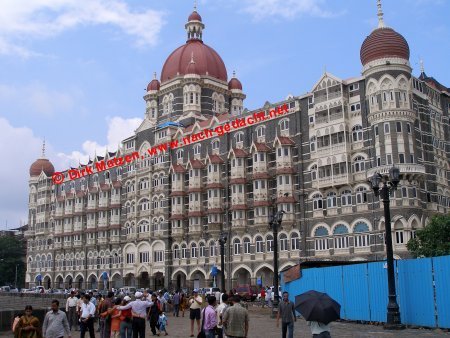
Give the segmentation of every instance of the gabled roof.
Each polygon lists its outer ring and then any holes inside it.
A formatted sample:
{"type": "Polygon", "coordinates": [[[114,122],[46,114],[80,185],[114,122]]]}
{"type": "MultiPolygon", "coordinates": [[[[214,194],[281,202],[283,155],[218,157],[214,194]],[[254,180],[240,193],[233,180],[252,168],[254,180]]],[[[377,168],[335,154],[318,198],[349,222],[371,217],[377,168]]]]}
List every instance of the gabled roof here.
{"type": "Polygon", "coordinates": [[[323,80],[326,80],[326,82],[329,78],[332,82],[334,81],[338,83],[342,83],[342,80],[335,76],[327,72],[325,72],[321,77],[314,85],[311,90],[312,92],[318,90],[319,85],[321,84],[323,80]]]}

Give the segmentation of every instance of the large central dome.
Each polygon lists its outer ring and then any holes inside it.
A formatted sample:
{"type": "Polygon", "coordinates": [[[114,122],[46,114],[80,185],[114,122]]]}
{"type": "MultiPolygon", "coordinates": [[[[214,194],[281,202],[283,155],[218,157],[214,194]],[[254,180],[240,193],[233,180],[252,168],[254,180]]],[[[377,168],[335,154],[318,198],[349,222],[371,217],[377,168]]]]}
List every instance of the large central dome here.
{"type": "Polygon", "coordinates": [[[187,43],[179,47],[169,55],[163,66],[161,74],[161,83],[171,80],[178,76],[186,75],[187,68],[192,59],[195,63],[195,73],[198,75],[207,75],[225,82],[227,81],[227,71],[224,63],[222,59],[214,49],[203,43],[202,38],[202,32],[204,25],[201,20],[201,16],[195,10],[189,17],[186,26],[188,37],[187,43]]]}

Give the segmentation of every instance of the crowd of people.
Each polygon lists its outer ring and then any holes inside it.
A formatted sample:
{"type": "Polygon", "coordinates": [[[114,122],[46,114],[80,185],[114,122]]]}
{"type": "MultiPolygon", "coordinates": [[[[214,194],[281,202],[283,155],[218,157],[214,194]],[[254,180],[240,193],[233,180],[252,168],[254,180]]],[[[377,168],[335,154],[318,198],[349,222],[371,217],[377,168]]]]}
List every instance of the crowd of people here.
{"type": "MultiPolygon", "coordinates": [[[[46,315],[41,328],[39,319],[32,314],[32,306],[27,306],[23,315],[15,317],[13,325],[14,338],[57,338],[72,337],[72,331],[79,331],[80,338],[84,338],[88,332],[90,338],[95,338],[94,322],[98,320],[98,332],[101,338],[145,338],[146,323],[148,323],[153,336],[168,335],[168,319],[166,313],[171,312],[174,317],[185,316],[185,312],[189,311],[190,327],[190,337],[213,338],[217,337],[244,338],[248,336],[249,318],[245,303],[241,302],[241,297],[232,290],[228,293],[219,291],[206,297],[202,297],[196,288],[190,296],[180,290],[170,295],[167,291],[157,292],[145,291],[135,293],[133,299],[129,296],[117,296],[111,290],[104,298],[100,295],[94,297],[91,293],[83,294],[72,292],[66,301],[65,312],[60,309],[59,300],[52,300],[51,309],[46,315]]],[[[285,338],[288,332],[289,338],[293,337],[294,322],[296,318],[294,306],[289,300],[287,293],[284,293],[277,317],[277,327],[282,321],[282,337],[285,338]]],[[[312,331],[314,337],[329,337],[329,328],[310,323],[312,331]]]]}

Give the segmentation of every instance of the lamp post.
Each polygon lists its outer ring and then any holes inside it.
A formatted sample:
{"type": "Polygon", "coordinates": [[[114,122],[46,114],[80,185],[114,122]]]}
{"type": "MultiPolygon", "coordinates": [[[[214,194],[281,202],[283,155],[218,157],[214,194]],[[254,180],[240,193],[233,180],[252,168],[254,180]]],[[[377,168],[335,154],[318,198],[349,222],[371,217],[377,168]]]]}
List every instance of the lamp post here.
{"type": "Polygon", "coordinates": [[[224,232],[221,232],[218,240],[220,245],[221,265],[221,278],[222,292],[225,292],[225,277],[224,270],[225,262],[224,255],[225,257],[224,247],[227,241],[227,237],[225,233],[224,235],[224,232]]]}
{"type": "Polygon", "coordinates": [[[278,267],[278,230],[281,225],[282,219],[284,213],[283,209],[278,211],[274,205],[272,213],[269,219],[269,227],[273,232],[274,243],[273,245],[274,259],[273,257],[274,277],[273,283],[274,287],[274,298],[272,310],[272,317],[274,317],[278,311],[279,299],[279,294],[278,267]]]}
{"type": "Polygon", "coordinates": [[[18,268],[19,264],[16,264],[15,269],[15,288],[17,288],[18,271],[18,268]]]}
{"type": "Polygon", "coordinates": [[[390,193],[396,190],[399,183],[400,169],[394,166],[389,171],[389,175],[384,176],[379,173],[375,173],[371,179],[370,177],[370,183],[376,197],[380,196],[384,206],[385,228],[385,238],[387,261],[388,284],[389,298],[387,309],[387,321],[383,328],[388,329],[403,329],[404,327],[401,322],[399,307],[396,298],[395,273],[394,270],[393,247],[392,242],[391,219],[390,214],[390,193]]]}

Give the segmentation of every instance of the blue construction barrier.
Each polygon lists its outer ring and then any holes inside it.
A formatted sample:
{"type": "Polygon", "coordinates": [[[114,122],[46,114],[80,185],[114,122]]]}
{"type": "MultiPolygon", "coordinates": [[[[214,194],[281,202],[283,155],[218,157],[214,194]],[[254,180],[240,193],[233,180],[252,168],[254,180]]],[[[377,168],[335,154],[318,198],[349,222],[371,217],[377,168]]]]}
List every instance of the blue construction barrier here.
{"type": "MultiPolygon", "coordinates": [[[[386,322],[386,317],[388,298],[387,269],[386,262],[377,262],[319,268],[312,268],[302,269],[302,278],[284,284],[283,276],[281,272],[281,284],[283,291],[289,292],[291,300],[295,301],[295,296],[309,290],[315,290],[327,293],[341,304],[341,318],[348,320],[358,320],[372,322],[386,322]]],[[[401,260],[395,262],[397,298],[400,308],[401,320],[403,324],[430,327],[450,328],[450,256],[441,257],[401,260]]]]}

